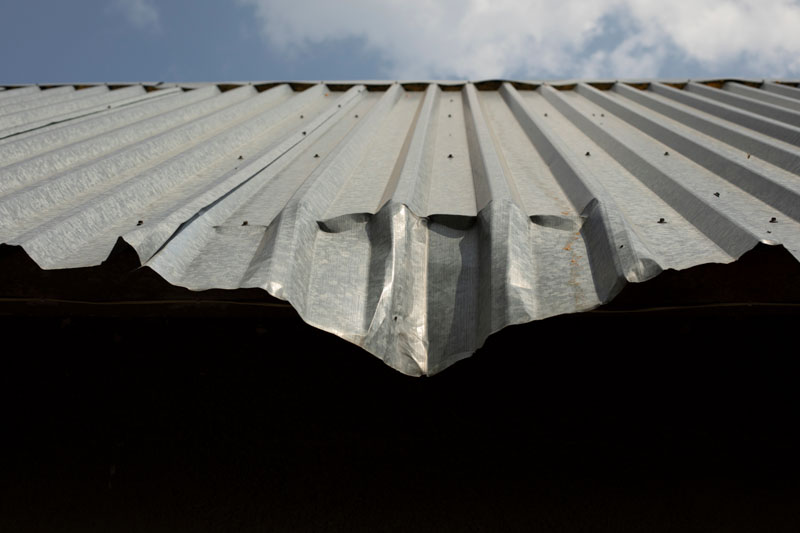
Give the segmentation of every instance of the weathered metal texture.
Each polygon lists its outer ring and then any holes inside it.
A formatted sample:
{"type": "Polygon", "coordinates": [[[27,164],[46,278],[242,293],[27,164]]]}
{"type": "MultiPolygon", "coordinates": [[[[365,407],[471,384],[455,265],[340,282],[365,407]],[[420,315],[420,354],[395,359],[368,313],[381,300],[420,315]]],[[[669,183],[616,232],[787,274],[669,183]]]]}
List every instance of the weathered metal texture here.
{"type": "Polygon", "coordinates": [[[703,263],[733,261],[759,242],[782,245],[800,258],[800,88],[778,83],[586,83],[579,80],[567,84],[525,83],[303,84],[194,84],[186,86],[9,87],[0,93],[0,242],[19,245],[44,269],[85,267],[102,263],[120,237],[138,252],[140,260],[171,283],[193,289],[259,287],[291,303],[306,322],[354,342],[408,375],[432,374],[473,353],[490,334],[506,326],[559,314],[588,310],[612,299],[626,283],[646,281],[666,269],[683,269],[703,263]]]}

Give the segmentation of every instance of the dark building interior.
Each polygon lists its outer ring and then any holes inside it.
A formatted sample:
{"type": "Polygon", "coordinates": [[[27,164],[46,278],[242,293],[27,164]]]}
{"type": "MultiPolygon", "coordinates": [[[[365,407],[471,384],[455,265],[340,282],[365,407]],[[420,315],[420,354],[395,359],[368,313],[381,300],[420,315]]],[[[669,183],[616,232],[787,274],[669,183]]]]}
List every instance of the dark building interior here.
{"type": "Polygon", "coordinates": [[[69,271],[42,271],[17,247],[0,246],[0,321],[5,347],[2,358],[3,425],[0,531],[747,531],[796,532],[800,527],[800,399],[797,327],[800,316],[800,264],[783,248],[760,245],[732,265],[704,265],[681,272],[665,272],[648,283],[627,286],[613,302],[594,311],[510,327],[490,337],[475,355],[430,378],[408,378],[352,344],[304,324],[289,307],[257,290],[192,292],[167,285],[121,244],[102,267],[69,271]]]}

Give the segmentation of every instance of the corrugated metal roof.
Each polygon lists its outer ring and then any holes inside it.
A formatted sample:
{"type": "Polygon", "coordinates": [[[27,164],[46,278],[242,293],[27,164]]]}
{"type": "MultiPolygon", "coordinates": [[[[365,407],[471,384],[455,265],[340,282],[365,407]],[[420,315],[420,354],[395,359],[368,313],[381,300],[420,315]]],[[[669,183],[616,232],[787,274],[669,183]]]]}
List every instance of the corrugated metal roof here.
{"type": "Polygon", "coordinates": [[[173,284],[193,289],[259,287],[291,303],[306,322],[356,343],[407,375],[432,374],[475,351],[489,334],[509,325],[593,308],[613,298],[627,282],[645,281],[665,269],[682,269],[708,262],[729,263],[760,242],[782,245],[800,259],[800,89],[794,83],[707,81],[679,83],[510,83],[289,83],[8,87],[0,95],[0,242],[21,246],[44,269],[86,267],[104,262],[120,237],[135,249],[142,262],[173,284]]]}

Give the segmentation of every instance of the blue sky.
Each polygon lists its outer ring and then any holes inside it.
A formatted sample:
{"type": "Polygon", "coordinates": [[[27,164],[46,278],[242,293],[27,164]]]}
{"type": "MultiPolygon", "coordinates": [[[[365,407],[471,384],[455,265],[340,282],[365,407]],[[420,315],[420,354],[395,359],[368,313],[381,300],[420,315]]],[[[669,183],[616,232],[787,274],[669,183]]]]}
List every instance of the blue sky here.
{"type": "Polygon", "coordinates": [[[6,3],[0,21],[0,83],[50,83],[134,81],[200,81],[382,79],[476,79],[499,78],[532,79],[664,77],[668,78],[705,77],[800,78],[800,2],[792,0],[677,0],[669,3],[640,0],[597,0],[589,3],[566,0],[533,0],[525,2],[502,0],[341,0],[337,2],[314,0],[71,0],[29,0],[6,3]]]}

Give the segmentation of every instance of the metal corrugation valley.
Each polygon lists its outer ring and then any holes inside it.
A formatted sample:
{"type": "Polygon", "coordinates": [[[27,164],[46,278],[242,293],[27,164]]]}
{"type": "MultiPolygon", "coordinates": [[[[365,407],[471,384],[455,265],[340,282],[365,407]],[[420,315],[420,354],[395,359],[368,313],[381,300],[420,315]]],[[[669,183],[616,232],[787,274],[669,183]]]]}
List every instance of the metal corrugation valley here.
{"type": "Polygon", "coordinates": [[[173,284],[193,289],[258,287],[291,303],[306,322],[358,344],[398,370],[411,375],[432,374],[475,351],[490,334],[506,326],[597,307],[613,298],[627,282],[642,282],[666,270],[733,261],[760,242],[782,245],[800,259],[800,90],[795,83],[715,81],[681,83],[516,83],[300,83],[6,87],[0,94],[0,242],[20,246],[44,269],[87,267],[104,262],[120,237],[137,251],[141,261],[173,284]]]}

